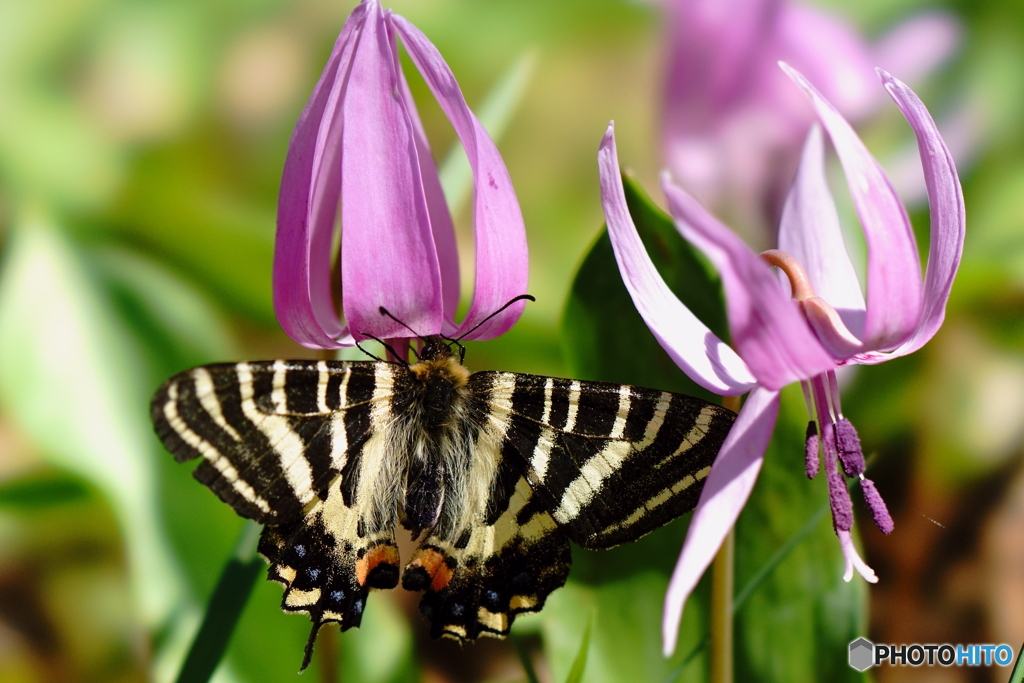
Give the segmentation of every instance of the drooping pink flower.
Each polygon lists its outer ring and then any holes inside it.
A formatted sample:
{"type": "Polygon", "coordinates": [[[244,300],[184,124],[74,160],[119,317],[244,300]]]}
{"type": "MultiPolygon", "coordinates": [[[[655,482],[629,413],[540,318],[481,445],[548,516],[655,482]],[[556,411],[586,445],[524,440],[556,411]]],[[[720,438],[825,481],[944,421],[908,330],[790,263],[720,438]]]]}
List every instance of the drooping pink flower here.
{"type": "MultiPolygon", "coordinates": [[[[381,8],[378,0],[365,0],[349,15],[320,79],[297,124],[289,146],[280,190],[274,270],[274,307],[281,326],[296,342],[311,348],[339,348],[370,335],[383,339],[409,338],[413,332],[378,312],[381,306],[421,336],[441,333],[456,336],[471,329],[526,289],[528,262],[523,220],[507,169],[493,142],[469,108],[448,66],[431,42],[407,20],[381,8]],[[398,62],[398,37],[451,123],[466,151],[473,174],[476,257],[475,291],[466,317],[458,324],[453,319],[459,299],[459,267],[452,221],[420,119],[398,62]],[[340,267],[341,302],[332,295],[332,270],[340,267]],[[340,255],[331,249],[340,228],[340,255]]],[[[480,326],[467,338],[486,339],[501,335],[518,319],[524,303],[515,303],[480,326]]]]}
{"type": "Polygon", "coordinates": [[[843,475],[859,478],[865,499],[880,529],[891,532],[892,522],[874,485],[863,477],[864,461],[855,429],[843,415],[834,371],[838,365],[875,363],[916,351],[938,331],[962,250],[965,228],[963,197],[953,161],[925,107],[909,88],[880,69],[882,83],[915,132],[926,179],[932,221],[927,274],[923,277],[910,220],[884,172],[834,106],[794,69],[782,64],[784,71],[801,87],[839,156],[863,229],[868,252],[866,300],[843,242],[835,207],[824,178],[822,129],[815,125],[808,136],[797,175],[786,200],[780,228],[779,249],[758,255],[664,174],[662,183],[675,224],[685,238],[704,252],[721,274],[734,350],[712,334],[667,288],[643,247],[626,207],[611,126],[599,150],[603,202],[609,232],[622,277],[642,317],[665,349],[696,383],[724,396],[751,392],[706,481],[667,595],[663,627],[665,653],[673,652],[683,605],[739,515],[756,480],[777,415],[779,390],[789,383],[802,382],[813,422],[808,430],[807,475],[817,474],[819,444],[823,451],[834,524],[847,565],[844,578],[851,579],[854,568],[870,582],[877,578],[857,554],[850,533],[854,516],[843,475]],[[785,274],[780,281],[769,262],[785,274]]]}
{"type": "Polygon", "coordinates": [[[773,244],[782,202],[800,154],[800,147],[814,116],[775,65],[782,59],[823,87],[823,92],[845,117],[856,122],[883,103],[872,72],[875,64],[913,79],[922,77],[955,50],[960,26],[949,15],[932,13],[913,17],[874,45],[838,16],[793,0],[661,0],[668,19],[667,38],[668,62],[662,114],[662,137],[665,162],[676,178],[704,203],[728,211],[743,234],[766,245],[773,244]]]}

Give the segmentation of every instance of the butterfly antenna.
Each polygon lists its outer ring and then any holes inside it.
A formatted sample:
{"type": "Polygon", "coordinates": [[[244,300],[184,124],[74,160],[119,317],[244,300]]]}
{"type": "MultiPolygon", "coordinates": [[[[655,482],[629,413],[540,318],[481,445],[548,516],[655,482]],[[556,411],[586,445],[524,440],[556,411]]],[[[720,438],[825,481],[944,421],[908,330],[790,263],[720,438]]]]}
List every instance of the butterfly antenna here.
{"type": "Polygon", "coordinates": [[[528,300],[532,302],[536,301],[534,296],[527,294],[517,296],[510,300],[498,309],[489,315],[468,331],[456,338],[450,340],[457,343],[474,332],[490,320],[513,304],[521,300],[528,300]]]}
{"type": "Polygon", "coordinates": [[[400,320],[392,314],[385,308],[382,305],[379,309],[379,313],[391,319],[412,333],[416,337],[425,343],[427,341],[423,336],[419,334],[404,322],[400,320]]]}
{"type": "Polygon", "coordinates": [[[390,344],[375,336],[366,333],[360,332],[359,335],[366,337],[379,343],[397,359],[397,361],[390,361],[383,359],[368,351],[357,342],[356,343],[357,348],[364,353],[374,359],[381,362],[386,362],[395,364],[410,365],[407,361],[403,360],[390,344]]]}

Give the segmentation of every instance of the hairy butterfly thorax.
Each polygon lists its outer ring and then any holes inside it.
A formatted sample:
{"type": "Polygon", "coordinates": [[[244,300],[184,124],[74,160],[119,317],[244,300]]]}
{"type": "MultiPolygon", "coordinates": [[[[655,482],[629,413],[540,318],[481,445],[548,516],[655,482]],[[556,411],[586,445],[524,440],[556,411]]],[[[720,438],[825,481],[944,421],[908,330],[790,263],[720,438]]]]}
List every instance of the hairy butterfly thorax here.
{"type": "Polygon", "coordinates": [[[201,366],[172,377],[155,393],[151,411],[157,433],[178,461],[202,458],[193,475],[242,515],[265,525],[258,551],[270,562],[269,578],[284,584],[283,610],[307,613],[314,622],[302,667],[308,664],[317,631],[324,623],[337,622],[343,630],[359,625],[370,589],[396,588],[424,592],[419,606],[433,634],[464,641],[483,636],[504,637],[518,614],[541,610],[547,596],[566,581],[571,558],[569,540],[589,548],[603,548],[634,540],[692,509],[735,416],[731,411],[696,398],[640,387],[503,372],[469,372],[462,363],[463,347],[455,339],[423,337],[416,362],[275,360],[201,366]],[[401,526],[419,543],[403,564],[394,537],[401,526]]]}

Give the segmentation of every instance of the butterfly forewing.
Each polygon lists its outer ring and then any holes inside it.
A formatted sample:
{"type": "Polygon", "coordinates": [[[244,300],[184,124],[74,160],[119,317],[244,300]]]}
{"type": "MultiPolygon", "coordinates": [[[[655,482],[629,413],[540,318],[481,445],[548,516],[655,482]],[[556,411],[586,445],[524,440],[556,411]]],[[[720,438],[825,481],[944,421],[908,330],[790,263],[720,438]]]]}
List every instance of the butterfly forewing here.
{"type": "Polygon", "coordinates": [[[285,524],[297,520],[305,506],[325,488],[369,438],[374,405],[390,402],[390,392],[377,388],[390,377],[391,365],[365,362],[270,361],[207,365],[172,376],[158,391],[151,404],[151,414],[157,434],[179,462],[202,457],[194,475],[243,516],[265,524],[285,524]]]}
{"type": "Polygon", "coordinates": [[[732,411],[693,397],[626,385],[551,378],[513,373],[484,372],[472,375],[473,389],[492,397],[490,419],[501,426],[507,442],[506,451],[517,453],[531,485],[556,522],[568,532],[571,539],[585,547],[603,548],[634,540],[695,507],[705,478],[736,416],[732,411]]]}

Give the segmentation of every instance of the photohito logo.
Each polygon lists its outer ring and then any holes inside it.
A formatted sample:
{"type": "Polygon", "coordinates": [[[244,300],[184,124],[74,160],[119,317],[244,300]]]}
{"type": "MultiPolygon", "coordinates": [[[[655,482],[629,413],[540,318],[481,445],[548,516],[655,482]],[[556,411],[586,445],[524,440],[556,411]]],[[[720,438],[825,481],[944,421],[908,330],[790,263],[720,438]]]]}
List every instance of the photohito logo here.
{"type": "Polygon", "coordinates": [[[1013,660],[1013,649],[1007,644],[974,644],[970,645],[932,644],[891,645],[887,644],[875,644],[864,638],[858,638],[849,644],[849,666],[862,672],[871,667],[886,663],[890,665],[929,666],[1009,666],[1013,660]]]}

